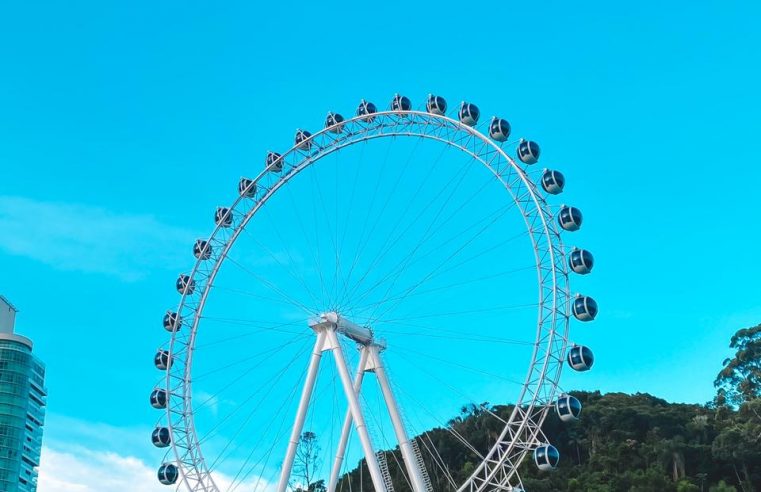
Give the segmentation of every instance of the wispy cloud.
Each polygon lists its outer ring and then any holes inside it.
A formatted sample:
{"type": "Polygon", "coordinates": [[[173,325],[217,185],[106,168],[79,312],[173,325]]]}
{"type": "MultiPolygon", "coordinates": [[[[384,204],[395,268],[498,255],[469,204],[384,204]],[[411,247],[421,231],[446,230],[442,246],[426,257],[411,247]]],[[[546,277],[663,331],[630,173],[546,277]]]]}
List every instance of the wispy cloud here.
{"type": "Polygon", "coordinates": [[[110,275],[129,281],[137,280],[156,267],[178,268],[187,265],[190,248],[195,235],[191,231],[163,223],[153,216],[118,213],[100,207],[71,203],[48,202],[13,196],[0,196],[0,251],[37,260],[58,269],[110,275]]]}
{"type": "MultiPolygon", "coordinates": [[[[149,444],[151,427],[120,427],[100,422],[90,422],[50,413],[47,423],[45,442],[40,462],[38,492],[165,492],[169,489],[158,481],[157,472],[166,450],[158,450],[149,444]]],[[[250,474],[242,474],[239,480],[234,480],[231,475],[215,472],[213,478],[220,490],[251,491],[260,492],[273,492],[275,488],[273,484],[264,480],[252,479],[250,474]]],[[[233,471],[237,464],[228,463],[233,471]]]]}
{"type": "Polygon", "coordinates": [[[60,451],[45,447],[42,454],[38,486],[38,492],[98,492],[106,490],[112,492],[165,492],[166,488],[159,483],[155,475],[156,471],[137,458],[128,456],[123,456],[113,452],[97,452],[82,448],[74,452],[60,451]]]}
{"type": "MultiPolygon", "coordinates": [[[[38,485],[38,492],[100,492],[104,491],[115,492],[166,492],[167,488],[158,481],[156,467],[152,467],[138,458],[109,451],[93,451],[80,446],[67,452],[45,447],[42,454],[38,485]]],[[[228,490],[233,486],[238,490],[265,492],[274,491],[275,487],[267,482],[252,480],[242,483],[235,481],[223,474],[213,474],[214,481],[221,490],[228,490]]]]}

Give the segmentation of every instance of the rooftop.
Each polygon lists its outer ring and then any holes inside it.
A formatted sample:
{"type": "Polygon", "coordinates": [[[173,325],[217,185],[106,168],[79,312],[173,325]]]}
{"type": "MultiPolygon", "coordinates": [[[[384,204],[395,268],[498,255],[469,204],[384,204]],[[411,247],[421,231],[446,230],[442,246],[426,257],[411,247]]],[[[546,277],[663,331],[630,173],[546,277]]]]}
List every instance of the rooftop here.
{"type": "Polygon", "coordinates": [[[15,317],[17,313],[17,310],[4,296],[0,295],[0,340],[9,340],[18,342],[32,349],[32,340],[14,333],[15,323],[15,317]]]}
{"type": "Polygon", "coordinates": [[[18,312],[18,310],[7,298],[0,294],[0,307],[4,307],[3,308],[7,307],[15,312],[18,312]]]}

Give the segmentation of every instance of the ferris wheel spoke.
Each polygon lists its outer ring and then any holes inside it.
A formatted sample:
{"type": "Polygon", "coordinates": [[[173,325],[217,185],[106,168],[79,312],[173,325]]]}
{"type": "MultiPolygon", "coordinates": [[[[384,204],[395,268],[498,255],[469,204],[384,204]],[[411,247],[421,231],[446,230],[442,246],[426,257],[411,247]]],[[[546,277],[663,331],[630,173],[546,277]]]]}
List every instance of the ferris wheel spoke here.
{"type": "Polygon", "coordinates": [[[212,285],[213,289],[254,299],[287,305],[294,306],[294,302],[293,300],[280,297],[277,298],[258,294],[245,290],[233,288],[217,284],[212,285]]]}
{"type": "MultiPolygon", "coordinates": [[[[293,257],[289,248],[283,248],[287,256],[288,266],[284,264],[277,254],[258,240],[248,229],[244,228],[243,231],[249,238],[253,242],[261,249],[264,250],[272,261],[286,271],[291,278],[301,285],[304,290],[311,298],[315,305],[318,305],[317,298],[307,283],[303,274],[297,275],[294,271],[294,267],[297,263],[293,257]]],[[[273,221],[270,221],[272,225],[271,229],[275,234],[280,244],[287,244],[283,238],[278,228],[273,221]]],[[[266,206],[264,209],[264,215],[268,215],[266,206]]]]}
{"type": "MultiPolygon", "coordinates": [[[[276,445],[284,439],[288,429],[285,424],[288,420],[288,416],[279,411],[278,418],[272,420],[280,420],[280,425],[277,434],[272,440],[272,444],[268,449],[264,457],[251,467],[249,471],[240,478],[240,482],[229,490],[232,492],[237,489],[239,485],[243,484],[248,477],[261,463],[264,459],[263,468],[266,468],[272,456],[276,445]]],[[[297,394],[297,389],[300,388],[303,381],[300,380],[294,387],[290,397],[289,406],[294,402],[297,394]]],[[[277,470],[270,475],[268,482],[270,484],[275,483],[275,480],[278,475],[277,470]]],[[[257,480],[254,490],[257,491],[263,477],[263,473],[257,480]]],[[[254,454],[252,452],[247,460],[254,454]]],[[[245,463],[241,470],[245,469],[245,463]]],[[[319,391],[316,396],[319,396],[319,391]]],[[[285,406],[280,407],[285,409],[285,406]]]]}
{"type": "MultiPolygon", "coordinates": [[[[480,258],[487,254],[500,249],[518,239],[523,238],[527,235],[522,233],[506,238],[506,239],[479,252],[445,269],[439,271],[430,277],[434,278],[457,269],[470,262],[480,258]]],[[[519,268],[510,270],[508,273],[515,273],[527,270],[528,269],[535,269],[536,265],[534,264],[528,267],[519,268]]]]}
{"type": "MultiPolygon", "coordinates": [[[[405,268],[420,261],[436,251],[444,251],[444,247],[456,240],[461,239],[465,234],[486,222],[487,225],[476,231],[460,248],[462,248],[477,238],[487,229],[502,218],[515,205],[509,204],[487,215],[461,231],[459,231],[443,242],[439,244],[429,252],[415,260],[410,259],[409,263],[402,268],[398,270],[397,280],[400,274],[404,272],[405,268]]],[[[397,299],[405,299],[411,292],[408,287],[401,291],[401,295],[395,293],[393,297],[397,299]]],[[[433,271],[429,277],[424,280],[426,281],[436,277],[447,271],[452,271],[451,267],[443,270],[433,271]]],[[[445,260],[441,267],[443,267],[445,263],[459,254],[457,249],[453,255],[445,260]]],[[[388,291],[384,297],[388,297],[388,291]]],[[[518,237],[522,236],[523,234],[518,235],[518,237]]]]}
{"type": "MultiPolygon", "coordinates": [[[[528,303],[524,304],[515,304],[488,308],[470,309],[468,310],[426,314],[399,317],[386,320],[383,322],[392,323],[400,321],[441,318],[448,318],[460,316],[469,316],[473,314],[496,312],[508,310],[516,310],[528,308],[534,308],[538,306],[538,303],[528,303]]],[[[373,320],[378,320],[378,316],[370,319],[370,325],[374,324],[373,320]]]]}
{"type": "MultiPolygon", "coordinates": [[[[312,243],[310,239],[311,235],[307,230],[302,219],[302,214],[298,213],[294,213],[295,221],[298,225],[302,233],[302,237],[307,244],[307,249],[316,268],[321,283],[320,286],[320,293],[313,294],[316,303],[315,307],[320,309],[320,298],[324,301],[325,297],[324,288],[324,279],[322,275],[319,242],[319,236],[315,236],[315,246],[312,246],[312,243]]],[[[290,187],[286,186],[286,193],[291,205],[291,210],[299,210],[299,209],[290,187]]],[[[313,292],[311,288],[309,292],[313,292]]]]}
{"type": "MultiPolygon", "coordinates": [[[[362,222],[362,228],[357,240],[357,244],[355,248],[356,252],[349,269],[343,280],[343,288],[345,292],[348,279],[352,276],[358,259],[360,255],[361,249],[365,236],[371,213],[375,205],[376,200],[378,196],[381,182],[379,178],[375,182],[375,188],[370,195],[369,204],[365,218],[362,222]]],[[[381,163],[379,173],[382,174],[385,170],[393,145],[393,141],[389,140],[383,159],[381,163]]],[[[347,209],[347,220],[351,211],[347,209]]],[[[367,144],[367,142],[363,142],[363,146],[367,144]]],[[[343,295],[342,298],[340,302],[343,302],[343,295]]]]}
{"type": "MultiPolygon", "coordinates": [[[[368,230],[367,226],[370,222],[370,214],[372,213],[377,198],[380,194],[381,177],[385,171],[393,145],[393,139],[390,141],[379,172],[374,191],[372,192],[366,218],[363,222],[363,226],[357,244],[355,256],[348,273],[345,278],[344,287],[344,294],[350,293],[348,289],[349,282],[357,264],[359,258],[367,245],[367,242],[371,239],[376,228],[381,215],[379,212],[377,220],[373,221],[373,226],[368,230]]],[[[388,192],[386,195],[386,200],[380,210],[385,210],[393,193],[388,192]]],[[[404,165],[397,179],[397,185],[404,173],[404,165]]],[[[418,141],[408,161],[408,163],[417,148],[418,141]]]]}
{"type": "Polygon", "coordinates": [[[276,322],[272,321],[267,322],[259,318],[255,319],[247,318],[228,318],[208,315],[204,315],[199,318],[216,324],[223,325],[237,326],[261,329],[262,331],[267,330],[296,334],[297,333],[304,333],[304,330],[294,331],[281,329],[282,327],[297,326],[303,328],[306,318],[286,322],[280,321],[276,322]]]}
{"type": "MultiPolygon", "coordinates": [[[[331,231],[335,229],[331,226],[331,222],[322,192],[319,191],[315,193],[317,201],[322,212],[323,221],[318,221],[317,216],[317,207],[313,205],[312,209],[315,221],[315,235],[317,243],[319,246],[321,236],[329,236],[332,247],[333,255],[331,255],[331,260],[336,261],[336,256],[338,247],[335,241],[334,233],[321,234],[319,230],[331,231]],[[322,228],[319,224],[323,224],[322,228]]],[[[319,247],[318,245],[318,268],[322,285],[324,300],[327,304],[325,307],[329,309],[333,307],[334,302],[331,295],[332,290],[328,282],[324,277],[322,270],[319,247]]],[[[314,191],[322,189],[315,177],[315,170],[313,169],[309,173],[314,191]]],[[[338,268],[338,263],[335,267],[338,268]]]]}
{"type": "MultiPolygon", "coordinates": [[[[285,424],[286,420],[284,413],[286,408],[294,401],[297,394],[299,385],[293,385],[290,395],[280,404],[274,417],[281,417],[272,420],[279,420],[280,424],[277,433],[270,446],[265,454],[264,468],[269,461],[274,449],[286,430],[285,424]]],[[[237,489],[239,485],[243,483],[258,466],[261,460],[255,463],[248,472],[242,475],[243,471],[248,465],[257,450],[259,445],[267,436],[267,432],[263,432],[253,446],[245,461],[231,481],[228,491],[231,492],[237,489]]],[[[262,476],[260,475],[256,485],[257,489],[262,476]]],[[[231,438],[228,444],[233,442],[231,438]]],[[[214,469],[214,463],[210,468],[214,469]]]]}
{"type": "MultiPolygon", "coordinates": [[[[393,228],[386,236],[384,241],[380,246],[376,255],[365,270],[365,272],[360,279],[356,281],[352,289],[345,288],[345,295],[348,296],[358,288],[377,263],[382,260],[389,251],[398,241],[402,237],[415,225],[417,221],[427,209],[433,205],[434,200],[431,200],[407,226],[402,232],[397,234],[397,230],[401,227],[404,221],[400,220],[395,223],[393,228]]],[[[408,210],[416,200],[422,197],[421,192],[432,177],[435,176],[435,172],[447,148],[443,148],[431,165],[427,167],[428,171],[414,193],[411,194],[409,200],[406,205],[400,207],[401,210],[408,210]]],[[[458,177],[456,176],[450,179],[450,184],[458,177]]],[[[404,167],[408,166],[411,160],[411,156],[404,167]]],[[[439,193],[443,193],[447,187],[443,187],[439,193]]]]}
{"type": "MultiPolygon", "coordinates": [[[[251,474],[261,465],[262,470],[253,489],[257,491],[264,474],[263,472],[266,468],[278,443],[284,438],[287,432],[287,416],[284,411],[286,407],[293,403],[298,393],[298,386],[294,386],[293,390],[289,396],[280,407],[276,416],[280,423],[276,434],[272,440],[272,444],[266,450],[265,455],[252,465],[247,472],[243,473],[246,468],[253,457],[259,445],[268,435],[266,432],[262,433],[260,438],[249,454],[232,481],[228,491],[233,492],[248,479],[251,474]]],[[[274,472],[270,477],[270,483],[272,477],[277,476],[274,472]]]]}
{"type": "Polygon", "coordinates": [[[255,327],[257,330],[247,331],[244,333],[205,343],[196,345],[195,349],[206,348],[223,344],[227,344],[232,341],[239,341],[244,338],[247,338],[268,332],[275,332],[287,334],[304,335],[303,330],[299,331],[285,330],[284,327],[293,326],[303,326],[303,322],[292,322],[275,324],[262,326],[259,321],[254,322],[246,320],[230,320],[222,318],[217,318],[204,316],[203,319],[211,320],[221,324],[230,324],[236,326],[255,327]]]}
{"type": "MultiPolygon", "coordinates": [[[[234,441],[239,437],[243,430],[256,413],[257,409],[257,405],[252,405],[253,410],[249,413],[233,435],[226,439],[226,444],[215,460],[209,467],[210,471],[216,470],[219,463],[227,458],[241,447],[241,442],[233,446],[234,441]]],[[[286,420],[284,410],[294,399],[298,389],[297,383],[288,396],[282,401],[275,414],[276,418],[282,415],[283,419],[279,419],[283,424],[286,420]]],[[[251,450],[247,458],[250,459],[259,449],[259,445],[268,437],[267,432],[261,432],[257,440],[252,444],[246,441],[246,444],[251,446],[251,450]]],[[[234,484],[239,477],[241,472],[246,466],[247,462],[243,462],[245,464],[241,467],[231,483],[234,484]]],[[[265,394],[266,398],[270,394],[265,394]]],[[[277,440],[272,441],[277,442],[277,440]]]]}
{"type": "Polygon", "coordinates": [[[215,369],[194,376],[194,382],[196,382],[214,374],[231,369],[247,362],[250,362],[264,356],[273,355],[283,349],[305,338],[303,334],[298,334],[289,340],[283,342],[276,346],[263,351],[258,352],[215,369]]]}
{"type": "MultiPolygon", "coordinates": [[[[239,441],[237,445],[231,448],[236,439],[256,413],[261,408],[261,404],[267,399],[277,384],[291,368],[291,363],[282,368],[269,384],[261,386],[245,399],[237,405],[235,409],[228,414],[209,431],[199,439],[199,443],[203,443],[213,437],[221,426],[244,408],[250,408],[249,412],[230,438],[226,439],[226,444],[209,467],[210,472],[216,469],[217,465],[228,455],[236,451],[246,441],[239,441]],[[261,392],[265,393],[254,405],[246,405],[251,401],[261,392]]],[[[292,385],[291,396],[283,400],[276,413],[276,417],[283,413],[285,408],[294,398],[299,386],[298,381],[292,385]]],[[[256,451],[261,441],[266,438],[267,432],[259,433],[259,438],[252,447],[248,460],[256,451]]],[[[308,344],[302,346],[302,352],[293,358],[292,363],[307,350],[308,344]]],[[[239,477],[243,467],[241,467],[231,483],[231,487],[239,477]]],[[[282,426],[286,419],[280,419],[282,426]]]]}
{"type": "Polygon", "coordinates": [[[334,234],[333,243],[335,247],[334,251],[335,255],[334,261],[335,265],[333,283],[333,289],[332,298],[335,302],[332,306],[333,310],[337,310],[338,294],[338,285],[339,273],[341,269],[340,253],[341,247],[339,243],[339,214],[338,201],[337,197],[339,196],[339,163],[340,153],[333,153],[334,171],[334,184],[335,184],[333,197],[334,201],[334,222],[335,226],[333,229],[334,234]]]}
{"type": "MultiPolygon", "coordinates": [[[[439,377],[428,370],[412,362],[412,358],[405,358],[404,361],[410,365],[415,367],[418,372],[426,374],[439,384],[449,389],[463,398],[467,402],[498,421],[503,424],[508,424],[505,420],[491,410],[484,402],[480,402],[447,381],[439,377]]],[[[488,376],[499,377],[501,380],[506,378],[488,372],[479,370],[465,366],[460,366],[469,370],[483,373],[488,376]]],[[[417,356],[426,356],[428,355],[417,351],[408,351],[413,353],[417,356]]],[[[507,379],[510,383],[523,386],[523,382],[518,382],[513,380],[507,379]]],[[[480,455],[480,453],[468,440],[467,445],[480,455]]],[[[446,359],[435,358],[442,362],[446,359]]]]}
{"type": "MultiPolygon", "coordinates": [[[[444,220],[434,229],[426,239],[426,240],[441,230],[453,219],[469,205],[473,202],[473,200],[483,193],[487,186],[492,185],[495,179],[493,175],[488,175],[488,177],[480,187],[475,191],[465,200],[444,220]]],[[[513,201],[506,206],[509,207],[515,206],[514,205],[513,201]]],[[[473,226],[479,223],[477,220],[473,226]]]]}
{"type": "MultiPolygon", "coordinates": [[[[317,219],[317,208],[314,203],[310,207],[312,213],[315,244],[313,251],[313,255],[316,269],[320,283],[320,292],[318,297],[324,302],[328,302],[328,296],[326,288],[326,283],[323,272],[322,261],[321,235],[319,232],[319,222],[317,219]]],[[[314,169],[311,165],[307,170],[306,168],[305,173],[309,175],[313,186],[316,190],[316,183],[314,179],[314,169]]],[[[288,193],[294,208],[294,210],[298,210],[290,189],[285,193],[288,193]]],[[[307,237],[310,235],[304,228],[304,236],[307,237]]],[[[300,221],[300,214],[296,213],[297,220],[300,221]]],[[[317,308],[319,309],[322,307],[318,305],[317,308]]],[[[286,186],[285,188],[290,188],[286,186]]]]}
{"type": "MultiPolygon", "coordinates": [[[[417,250],[440,230],[479,195],[487,185],[493,183],[493,176],[490,176],[476,192],[472,194],[443,221],[432,231],[427,230],[418,242],[417,246],[411,250],[407,257],[394,268],[393,267],[389,273],[370,288],[359,296],[358,300],[362,299],[383,283],[391,279],[391,283],[382,298],[387,297],[396,284],[398,280],[408,267],[425,258],[432,252],[440,251],[443,246],[460,237],[467,231],[480,225],[482,221],[496,217],[497,221],[515,204],[511,203],[488,215],[484,218],[475,222],[464,230],[455,235],[452,235],[450,239],[437,247],[427,252],[416,257],[417,250]]],[[[436,217],[428,229],[430,230],[436,222],[436,217]]],[[[449,198],[442,206],[441,211],[449,200],[449,198]]]]}
{"type": "Polygon", "coordinates": [[[298,308],[303,310],[308,315],[312,315],[313,311],[300,302],[288,295],[281,289],[272,282],[257,274],[230,256],[228,255],[227,260],[236,266],[244,272],[250,275],[260,282],[263,285],[282,297],[283,299],[288,301],[289,303],[298,308]]]}
{"type": "MultiPolygon", "coordinates": [[[[495,221],[500,219],[513,206],[510,204],[481,219],[474,224],[452,236],[447,240],[433,248],[425,254],[421,254],[418,258],[409,260],[408,264],[399,265],[370,288],[362,293],[357,297],[358,301],[367,298],[370,293],[376,288],[391,278],[398,279],[405,269],[427,257],[432,253],[438,251],[442,251],[444,247],[454,240],[462,237],[462,235],[486,221],[495,221]]],[[[367,306],[376,306],[394,300],[403,300],[408,298],[411,294],[405,293],[409,288],[404,288],[401,293],[391,294],[389,288],[381,300],[367,306]]],[[[449,268],[432,275],[429,279],[434,278],[454,268],[449,268]]],[[[473,237],[478,237],[482,231],[478,231],[473,237]]],[[[483,254],[497,248],[493,247],[481,254],[483,254]]],[[[515,237],[521,237],[525,234],[520,234],[515,237]]],[[[474,259],[482,255],[476,255],[474,259]]],[[[396,284],[393,281],[392,287],[396,284]]],[[[531,268],[536,268],[533,264],[531,268]]],[[[505,244],[510,241],[506,241],[505,244]]]]}
{"type": "MultiPolygon", "coordinates": [[[[404,235],[414,226],[418,225],[420,217],[431,207],[435,204],[440,197],[447,191],[450,192],[446,200],[444,200],[433,220],[423,234],[424,237],[429,231],[446,205],[448,200],[455,194],[459,186],[469,170],[468,166],[463,166],[449,181],[446,186],[442,187],[436,195],[407,226],[404,230],[395,237],[390,233],[376,255],[365,270],[365,272],[354,285],[351,290],[356,291],[374,268],[393,248],[404,235]]],[[[402,271],[410,257],[414,255],[422,244],[422,238],[418,243],[396,266],[391,269],[391,272],[402,271]]],[[[377,281],[371,288],[377,287],[378,283],[377,281]]],[[[362,294],[356,298],[361,299],[362,294]]]]}
{"type": "MultiPolygon", "coordinates": [[[[449,339],[449,340],[498,343],[509,345],[517,345],[532,346],[536,344],[536,340],[523,340],[493,336],[475,336],[456,330],[449,330],[443,327],[438,323],[433,326],[426,325],[418,323],[411,323],[401,318],[397,320],[384,320],[380,325],[384,334],[394,334],[406,336],[449,339]],[[411,328],[412,330],[389,329],[388,326],[411,328]]],[[[423,314],[418,317],[418,319],[435,319],[441,317],[448,317],[452,314],[437,315],[430,316],[423,314]]],[[[464,313],[468,315],[485,311],[479,310],[475,310],[464,313]]],[[[367,321],[370,319],[359,316],[354,319],[367,321]]],[[[517,309],[525,306],[511,306],[510,309],[517,309]]]]}
{"type": "MultiPolygon", "coordinates": [[[[364,244],[360,246],[360,251],[363,251],[367,246],[367,244],[374,234],[383,217],[394,194],[395,193],[387,192],[383,203],[366,237],[364,244]]],[[[412,158],[412,154],[407,162],[402,167],[390,189],[391,190],[395,190],[399,189],[399,184],[405,176],[405,170],[412,158]]],[[[386,244],[389,240],[390,234],[386,238],[386,244]]]]}
{"type": "MultiPolygon", "coordinates": [[[[498,220],[499,216],[489,221],[486,225],[481,228],[471,237],[449,255],[432,270],[420,279],[420,280],[403,291],[402,296],[405,296],[413,292],[440,271],[442,267],[446,265],[450,261],[455,258],[470,244],[477,238],[487,229],[498,220]]],[[[375,319],[381,318],[401,302],[401,300],[395,303],[391,306],[380,313],[375,319]]]]}
{"type": "MultiPolygon", "coordinates": [[[[281,345],[272,353],[228,382],[218,390],[212,394],[208,395],[206,399],[194,407],[197,410],[203,408],[211,402],[216,400],[222,393],[231,388],[236,386],[236,384],[267,362],[272,357],[283,350],[285,346],[281,345]]],[[[307,351],[309,339],[307,340],[290,362],[294,362],[307,351]]],[[[291,368],[291,364],[289,364],[278,373],[278,381],[287,370],[291,368]]],[[[265,388],[261,387],[246,399],[243,403],[249,402],[257,393],[265,388]]],[[[236,412],[244,406],[241,404],[227,417],[228,419],[236,412]]],[[[203,437],[200,441],[204,441],[203,437]]]]}
{"type": "MultiPolygon", "coordinates": [[[[524,237],[523,233],[505,240],[444,269],[440,269],[431,273],[423,282],[428,282],[446,273],[457,270],[466,264],[483,256],[488,253],[501,248],[519,238],[524,237]]],[[[402,303],[419,294],[420,290],[416,292],[417,287],[413,286],[414,288],[408,286],[402,289],[400,293],[396,293],[387,298],[372,304],[376,309],[382,305],[393,301],[397,301],[387,309],[382,315],[372,319],[380,319],[387,313],[399,307],[402,303]]],[[[532,269],[536,269],[535,264],[528,267],[520,268],[508,270],[507,274],[513,274],[532,269]]],[[[481,277],[478,281],[489,280],[506,274],[504,273],[481,277]]],[[[453,287],[465,285],[474,281],[464,281],[448,287],[453,287]]],[[[429,293],[433,291],[439,291],[448,289],[443,287],[422,292],[429,293]]]]}
{"type": "MultiPolygon", "coordinates": [[[[462,239],[470,231],[478,229],[476,233],[470,238],[477,238],[484,232],[503,218],[509,212],[515,208],[515,203],[510,203],[500,207],[493,211],[488,213],[483,217],[474,221],[462,230],[458,230],[442,242],[439,243],[428,251],[426,251],[426,255],[438,251],[442,251],[447,246],[458,239],[462,239]]],[[[514,238],[526,236],[526,232],[522,232],[515,235],[514,238]]]]}
{"type": "Polygon", "coordinates": [[[411,407],[413,411],[422,410],[435,422],[449,433],[467,449],[475,457],[479,459],[484,459],[483,454],[463,436],[458,432],[447,422],[443,421],[429,410],[426,405],[409,392],[399,385],[394,384],[395,391],[399,394],[403,395],[415,404],[411,407]]]}
{"type": "Polygon", "coordinates": [[[410,337],[449,340],[461,342],[486,343],[498,343],[507,345],[528,346],[533,346],[536,342],[500,338],[498,337],[486,337],[468,336],[460,334],[437,333],[443,330],[421,325],[414,325],[398,323],[391,323],[394,325],[418,327],[414,330],[391,330],[385,327],[383,330],[383,335],[399,335],[405,337],[410,337]],[[428,330],[428,332],[423,332],[420,330],[428,330]]]}
{"type": "MultiPolygon", "coordinates": [[[[497,379],[516,385],[522,386],[525,383],[522,381],[506,377],[502,375],[456,362],[452,360],[431,355],[423,351],[416,350],[405,347],[395,347],[395,350],[417,357],[420,357],[446,364],[453,367],[457,367],[475,373],[497,379]]],[[[454,386],[449,385],[448,387],[454,389],[454,386]]],[[[462,392],[460,396],[464,395],[462,392]]]]}
{"type": "MultiPolygon", "coordinates": [[[[354,168],[354,178],[350,187],[350,196],[348,204],[345,208],[346,213],[344,214],[343,229],[343,233],[341,239],[338,243],[340,245],[339,256],[342,256],[347,235],[349,228],[349,219],[354,208],[354,204],[356,193],[358,187],[359,177],[362,170],[365,149],[368,143],[365,142],[360,145],[360,156],[354,168]]],[[[346,288],[346,278],[350,276],[354,266],[352,262],[351,268],[347,274],[343,276],[342,293],[338,301],[339,305],[343,300],[343,293],[346,288]]]]}
{"type": "MultiPolygon", "coordinates": [[[[269,461],[276,442],[280,443],[284,437],[287,430],[284,425],[288,420],[288,415],[283,413],[286,405],[282,404],[277,414],[271,421],[280,421],[280,429],[277,434],[273,439],[273,444],[269,449],[266,455],[265,467],[269,461]]],[[[314,401],[320,401],[331,390],[335,395],[336,380],[338,376],[333,370],[332,376],[324,380],[324,383],[317,388],[313,397],[314,401]]],[[[233,482],[234,486],[229,489],[231,491],[235,490],[248,479],[248,476],[259,466],[260,460],[246,473],[242,473],[246,466],[245,462],[233,482]]],[[[304,377],[300,377],[292,387],[288,402],[288,406],[294,402],[297,391],[302,386],[304,377]]],[[[266,436],[266,434],[259,439],[246,460],[249,461],[258,447],[258,445],[266,436]]],[[[271,389],[260,400],[253,408],[259,408],[264,401],[269,398],[271,389]]],[[[286,369],[294,365],[295,357],[286,365],[286,369]]],[[[273,381],[272,384],[266,385],[272,388],[277,386],[277,381],[273,381]]],[[[306,351],[307,346],[305,346],[298,358],[306,351]]]]}
{"type": "MultiPolygon", "coordinates": [[[[380,305],[385,303],[402,299],[407,301],[411,298],[436,293],[443,291],[450,291],[457,287],[461,287],[512,275],[535,269],[535,265],[531,265],[521,268],[516,268],[488,275],[480,276],[476,278],[471,278],[466,280],[412,293],[407,295],[394,294],[382,300],[360,306],[356,306],[356,310],[362,310],[380,305]]],[[[454,266],[441,272],[442,274],[456,268],[454,266]]],[[[437,277],[437,274],[431,278],[437,277]]]]}

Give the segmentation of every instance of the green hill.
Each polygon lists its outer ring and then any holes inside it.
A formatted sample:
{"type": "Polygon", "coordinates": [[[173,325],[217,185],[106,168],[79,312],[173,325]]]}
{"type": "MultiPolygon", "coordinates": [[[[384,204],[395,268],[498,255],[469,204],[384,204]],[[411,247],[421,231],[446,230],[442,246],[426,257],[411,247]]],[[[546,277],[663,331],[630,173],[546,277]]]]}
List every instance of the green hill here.
{"type": "MultiPolygon", "coordinates": [[[[761,490],[761,400],[754,400],[737,411],[724,407],[669,403],[647,394],[626,395],[621,393],[572,392],[584,405],[582,419],[571,423],[563,423],[552,413],[545,423],[544,432],[561,453],[561,463],[556,471],[548,473],[538,471],[530,458],[523,464],[520,473],[526,488],[529,492],[572,491],[668,492],[709,491],[721,492],[761,490]],[[735,487],[719,485],[722,481],[735,487]]],[[[483,449],[495,440],[500,428],[499,421],[479,407],[464,407],[462,414],[450,422],[451,428],[462,435],[477,448],[483,449]]],[[[432,441],[455,480],[465,480],[477,462],[447,429],[435,428],[418,439],[432,441]]],[[[342,478],[338,490],[360,490],[360,474],[364,491],[373,489],[363,460],[361,466],[342,478]]],[[[436,492],[455,490],[427,452],[422,452],[436,492]]],[[[397,492],[409,490],[397,462],[402,463],[396,448],[387,460],[397,492]]],[[[491,411],[506,419],[513,408],[498,405],[490,407],[491,411]]]]}
{"type": "MultiPolygon", "coordinates": [[[[583,404],[581,420],[563,424],[553,412],[544,424],[543,430],[548,439],[561,453],[561,463],[554,472],[540,472],[529,455],[521,466],[520,475],[528,492],[582,491],[597,492],[761,492],[761,325],[737,331],[729,343],[736,354],[725,361],[714,383],[717,389],[716,401],[706,405],[671,403],[647,394],[628,395],[620,393],[572,392],[583,404]]],[[[456,483],[461,483],[471,474],[479,459],[459,442],[455,434],[462,436],[478,450],[488,449],[496,440],[502,426],[494,414],[506,421],[512,410],[511,406],[482,404],[463,407],[461,414],[450,421],[448,429],[435,428],[417,437],[422,449],[435,447],[456,483]]],[[[343,476],[338,491],[373,490],[366,467],[363,460],[357,468],[343,476]]],[[[455,491],[446,474],[428,452],[422,452],[435,492],[455,491]]],[[[400,467],[401,457],[398,448],[388,453],[387,461],[397,492],[410,491],[400,467]]]]}

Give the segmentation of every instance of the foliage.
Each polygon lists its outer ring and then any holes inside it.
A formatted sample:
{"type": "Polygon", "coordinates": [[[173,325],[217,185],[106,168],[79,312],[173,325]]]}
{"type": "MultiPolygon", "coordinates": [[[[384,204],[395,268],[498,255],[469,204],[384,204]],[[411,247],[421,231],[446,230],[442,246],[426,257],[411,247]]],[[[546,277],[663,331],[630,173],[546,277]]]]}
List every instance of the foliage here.
{"type": "Polygon", "coordinates": [[[734,487],[729,485],[727,485],[722,479],[717,485],[710,487],[709,492],[735,492],[738,490],[734,487]]]}
{"type": "Polygon", "coordinates": [[[323,479],[318,481],[310,484],[307,489],[301,487],[297,487],[294,492],[327,492],[327,487],[323,479]]]}
{"type": "Polygon", "coordinates": [[[761,324],[754,327],[739,330],[731,339],[730,347],[736,351],[734,357],[725,360],[723,368],[717,377],[714,383],[718,390],[717,402],[719,405],[728,404],[734,406],[738,406],[745,402],[761,397],[761,324]]]}
{"type": "Polygon", "coordinates": [[[723,425],[712,446],[712,454],[715,459],[731,464],[735,476],[742,492],[757,490],[761,490],[761,442],[761,397],[745,402],[740,406],[739,411],[728,416],[723,421],[723,425]]]}
{"type": "MultiPolygon", "coordinates": [[[[673,404],[646,394],[628,395],[619,393],[573,392],[584,404],[582,418],[573,424],[562,423],[553,413],[542,427],[548,438],[561,452],[561,464],[554,473],[538,472],[529,455],[521,467],[520,474],[527,490],[533,492],[579,491],[590,492],[705,492],[711,490],[744,492],[761,491],[761,402],[758,398],[737,410],[694,404],[673,404]]],[[[448,430],[437,428],[417,437],[421,449],[425,443],[433,444],[449,467],[453,478],[461,482],[471,474],[479,459],[468,453],[448,430]]],[[[497,438],[500,423],[480,407],[468,407],[448,424],[477,447],[485,448],[497,438]]],[[[365,490],[374,490],[363,459],[358,468],[343,476],[337,491],[359,490],[360,479],[365,490]]],[[[450,492],[456,490],[424,450],[426,466],[437,492],[450,492]]],[[[402,461],[398,448],[389,452],[388,464],[397,492],[409,491],[399,465],[402,461]]],[[[508,417],[513,407],[496,405],[485,407],[502,418],[508,417]]]]}

